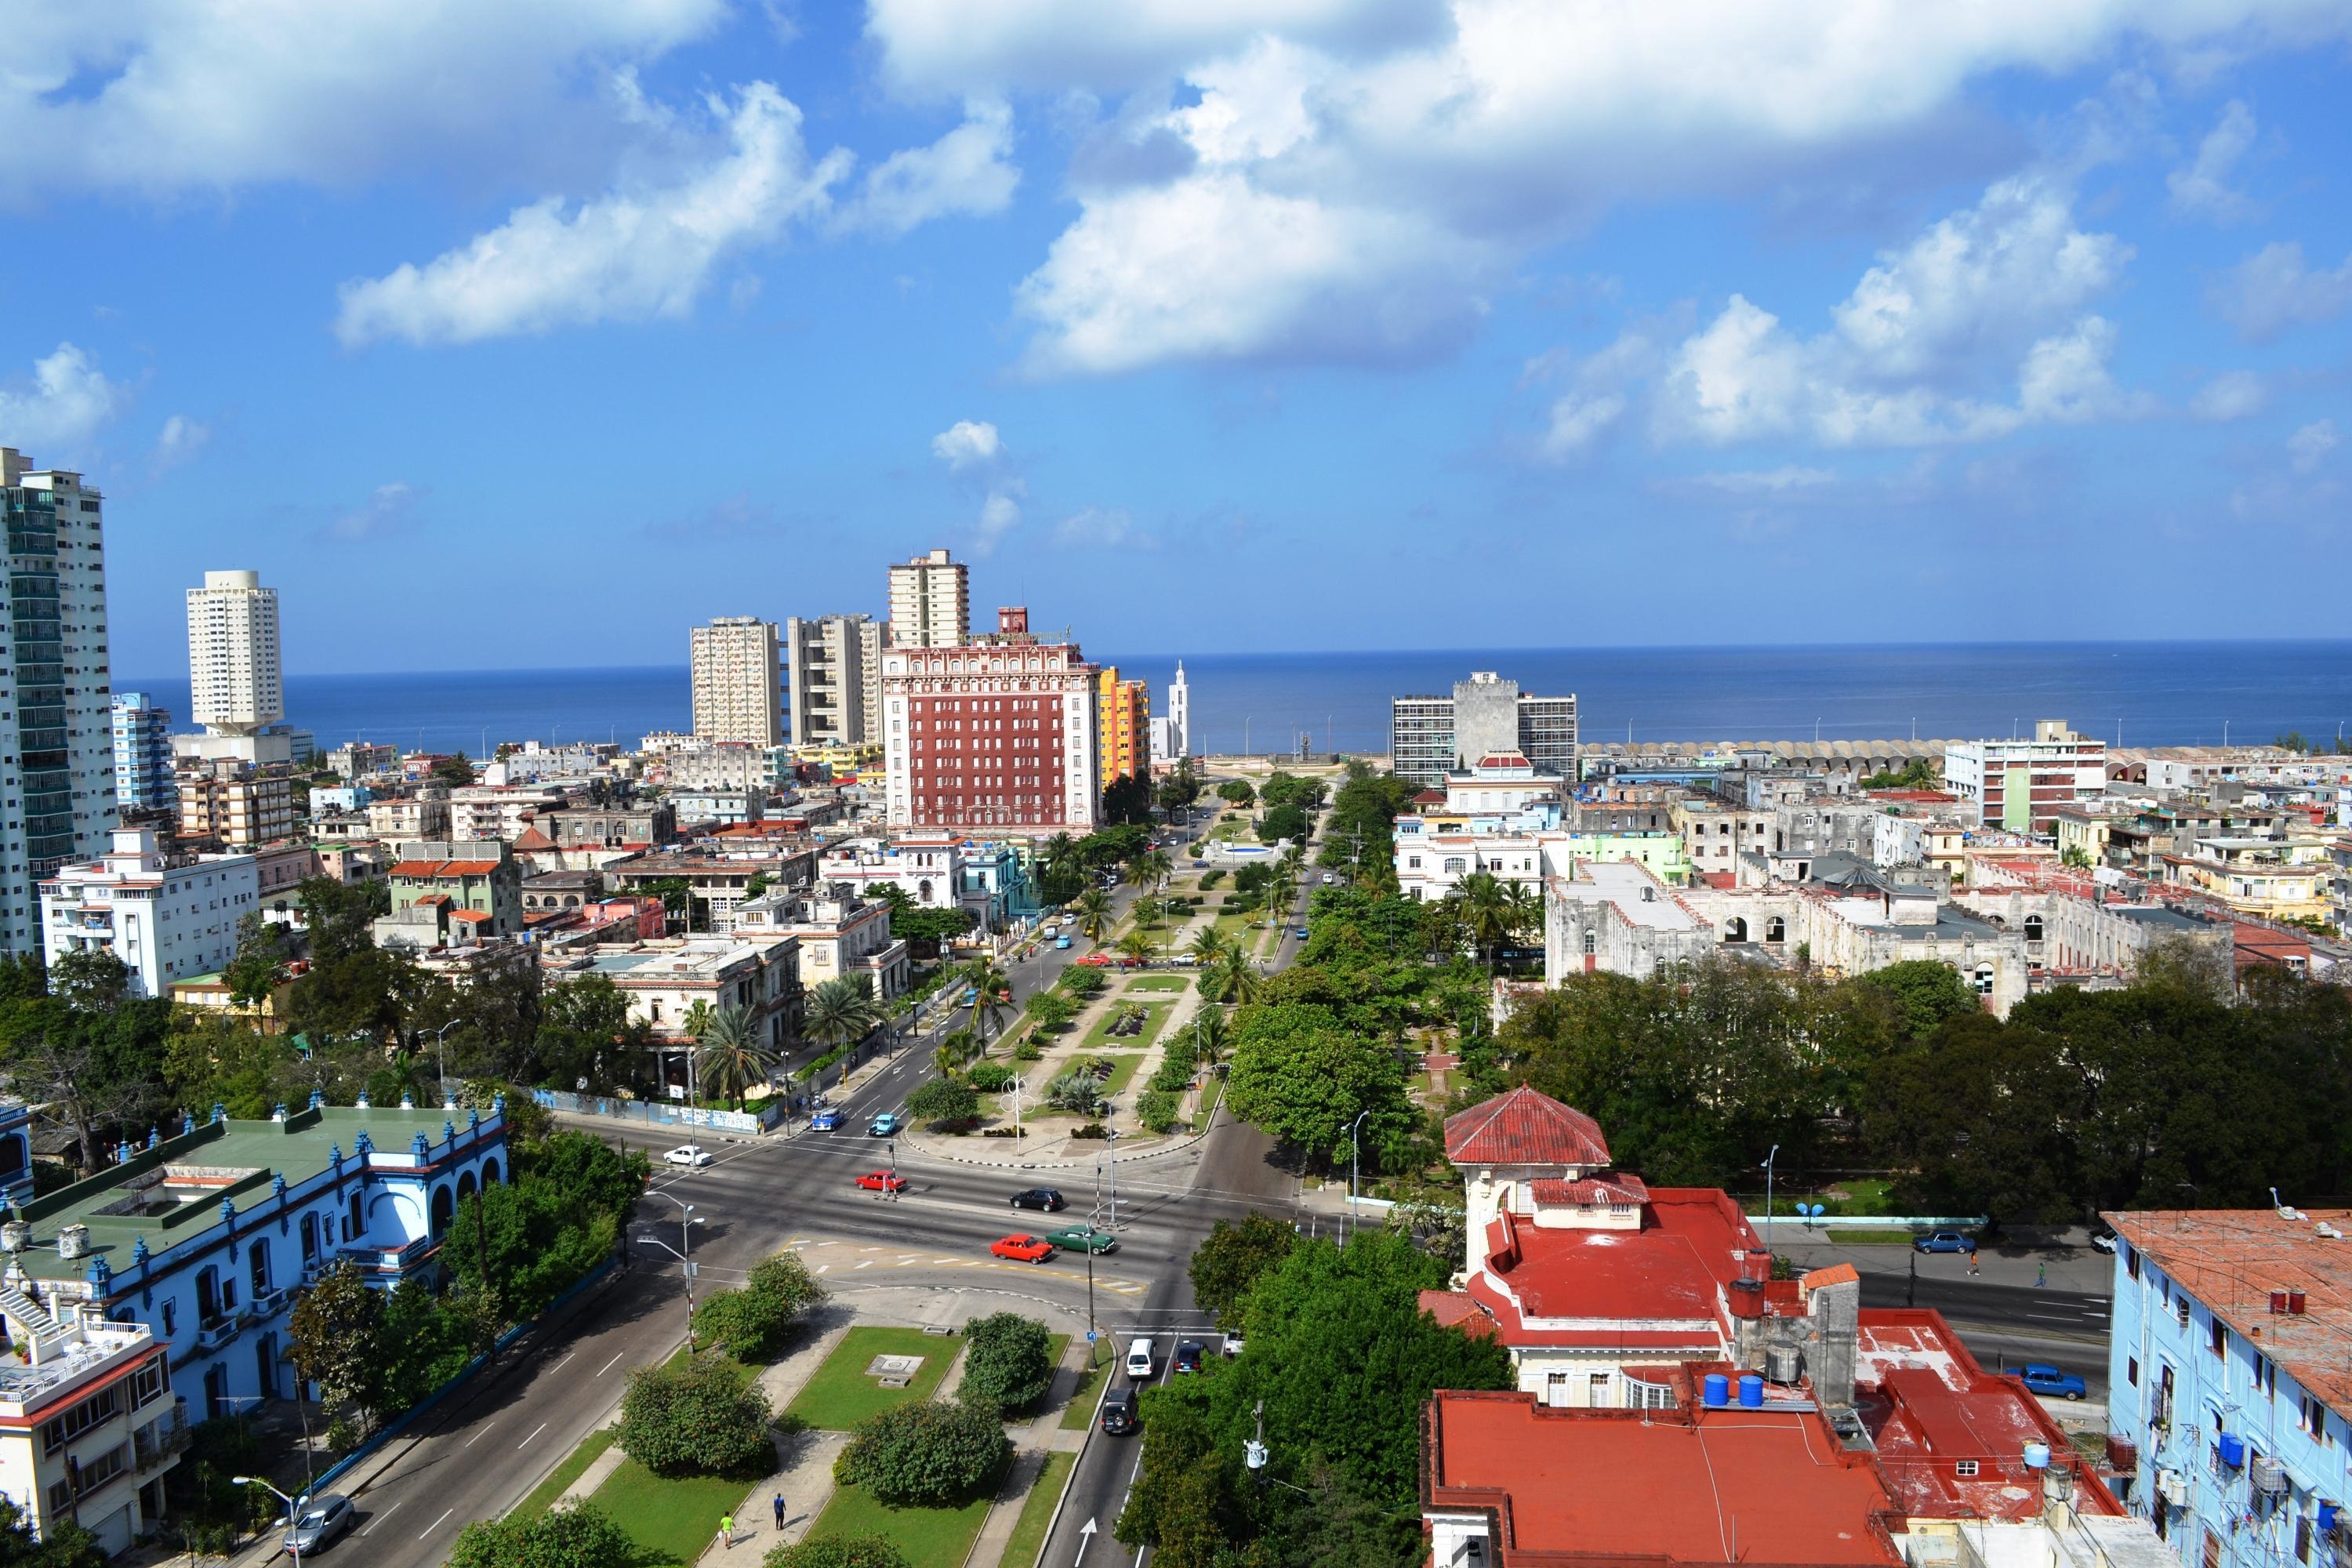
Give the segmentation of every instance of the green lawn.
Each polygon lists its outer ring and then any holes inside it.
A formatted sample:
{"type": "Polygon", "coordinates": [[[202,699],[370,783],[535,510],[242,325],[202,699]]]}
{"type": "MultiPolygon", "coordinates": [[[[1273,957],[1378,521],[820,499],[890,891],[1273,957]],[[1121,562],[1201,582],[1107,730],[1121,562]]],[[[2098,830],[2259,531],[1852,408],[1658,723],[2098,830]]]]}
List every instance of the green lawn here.
{"type": "Polygon", "coordinates": [[[1100,1363],[1082,1370],[1080,1379],[1062,1414],[1059,1425],[1062,1430],[1075,1431],[1085,1430],[1093,1420],[1099,1392],[1115,1359],[1111,1340],[1107,1336],[1097,1345],[1100,1363]]]}
{"type": "Polygon", "coordinates": [[[525,1519],[535,1517],[552,1506],[596,1458],[611,1446],[615,1436],[615,1430],[608,1426],[593,1432],[513,1511],[516,1515],[525,1519]]]}
{"type": "MultiPolygon", "coordinates": [[[[1098,1092],[1106,1100],[1118,1094],[1129,1086],[1145,1058],[1141,1052],[1125,1052],[1111,1056],[1113,1069],[1109,1077],[1104,1080],[1098,1092]]],[[[1147,1027],[1145,1037],[1157,1031],[1147,1027]]]]}
{"type": "Polygon", "coordinates": [[[820,1430],[850,1430],[873,1415],[904,1403],[930,1398],[960,1347],[958,1338],[930,1334],[916,1328],[854,1327],[818,1369],[785,1413],[820,1430]],[[881,1354],[914,1354],[925,1358],[908,1388],[885,1389],[865,1371],[874,1357],[881,1354]]]}
{"type": "Polygon", "coordinates": [[[993,1494],[993,1485],[961,1506],[950,1508],[891,1508],[877,1501],[859,1487],[841,1485],[804,1537],[879,1535],[888,1538],[916,1568],[960,1568],[989,1510],[993,1494]]]}
{"type": "Polygon", "coordinates": [[[1056,1452],[1047,1455],[1045,1463],[1029,1491],[999,1563],[999,1568],[1034,1568],[1045,1543],[1045,1535],[1077,1456],[1072,1453],[1056,1452]]]}
{"type": "Polygon", "coordinates": [[[656,1477],[633,1460],[625,1460],[593,1495],[593,1500],[624,1528],[641,1551],[638,1565],[693,1563],[715,1538],[719,1519],[742,1503],[750,1483],[745,1478],[695,1477],[670,1479],[656,1477]]]}
{"type": "Polygon", "coordinates": [[[1193,1122],[1194,1131],[1204,1131],[1222,1096],[1224,1079],[1212,1073],[1205,1080],[1193,1122]]]}
{"type": "Polygon", "coordinates": [[[1129,993],[1181,993],[1190,983],[1189,976],[1174,973],[1155,973],[1141,975],[1130,981],[1126,988],[1129,993]]]}
{"type": "Polygon", "coordinates": [[[1146,1008],[1144,1025],[1136,1035],[1113,1037],[1108,1031],[1118,1013],[1118,1004],[1115,1003],[1089,1027],[1080,1043],[1079,1054],[1139,1050],[1150,1046],[1166,1021],[1171,1010],[1157,1004],[1174,1001],[1173,995],[1137,996],[1133,1001],[1146,1008]]]}

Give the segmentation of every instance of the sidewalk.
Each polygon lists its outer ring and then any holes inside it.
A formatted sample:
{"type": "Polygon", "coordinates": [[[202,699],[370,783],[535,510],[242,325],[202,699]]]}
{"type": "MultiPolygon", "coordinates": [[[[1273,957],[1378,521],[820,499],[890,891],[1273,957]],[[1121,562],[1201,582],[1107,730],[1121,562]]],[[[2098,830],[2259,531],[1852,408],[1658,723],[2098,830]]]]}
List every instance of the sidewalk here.
{"type": "Polygon", "coordinates": [[[1039,1478],[1051,1453],[1081,1451],[1093,1432],[1092,1425],[1069,1432],[1060,1427],[1064,1405],[1080,1379],[1087,1346],[1083,1339],[1074,1335],[1055,1373],[1055,1384],[1042,1403],[1045,1409],[1025,1426],[1008,1434],[1013,1444],[1014,1455],[967,1560],[967,1568],[998,1568],[1032,1489],[1039,1478]]]}
{"type": "MultiPolygon", "coordinates": [[[[806,1431],[777,1436],[778,1465],[773,1473],[751,1487],[735,1511],[736,1530],[728,1546],[714,1542],[704,1550],[699,1563],[713,1565],[755,1558],[781,1544],[797,1543],[830,1500],[834,1489],[833,1465],[851,1436],[845,1432],[806,1431]],[[786,1521],[780,1532],[773,1521],[772,1499],[780,1492],[787,1501],[786,1521]],[[748,1548],[749,1557],[736,1556],[748,1548]]],[[[823,1333],[761,1372],[757,1381],[779,1413],[787,1407],[856,1321],[854,1312],[837,1306],[826,1309],[833,1321],[823,1333]]],[[[956,1342],[960,1362],[962,1345],[956,1342]]]]}

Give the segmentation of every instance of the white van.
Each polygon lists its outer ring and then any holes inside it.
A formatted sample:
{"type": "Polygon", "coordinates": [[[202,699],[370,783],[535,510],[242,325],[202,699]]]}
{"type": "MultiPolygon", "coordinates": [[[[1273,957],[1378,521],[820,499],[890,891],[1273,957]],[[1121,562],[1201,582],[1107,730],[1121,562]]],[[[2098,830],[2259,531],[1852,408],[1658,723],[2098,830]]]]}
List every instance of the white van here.
{"type": "Polygon", "coordinates": [[[1148,1337],[1131,1340],[1127,1354],[1125,1371],[1129,1379],[1147,1380],[1153,1376],[1155,1370],[1154,1349],[1153,1341],[1148,1337]]]}

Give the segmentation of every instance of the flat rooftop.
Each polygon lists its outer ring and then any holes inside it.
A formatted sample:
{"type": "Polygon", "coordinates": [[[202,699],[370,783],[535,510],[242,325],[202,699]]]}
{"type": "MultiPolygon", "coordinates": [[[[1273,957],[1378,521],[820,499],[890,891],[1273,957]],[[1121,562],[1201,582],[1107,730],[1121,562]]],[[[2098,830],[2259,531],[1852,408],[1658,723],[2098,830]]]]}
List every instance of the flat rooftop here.
{"type": "Polygon", "coordinates": [[[1658,1564],[1899,1564],[1904,1561],[1883,1522],[1893,1503],[1865,1456],[1849,1453],[1816,1411],[1682,1409],[1665,1412],[1543,1408],[1530,1394],[1440,1392],[1431,1402],[1424,1458],[1427,1506],[1433,1510],[1496,1507],[1502,1515],[1503,1563],[1639,1562],[1658,1564]]]}

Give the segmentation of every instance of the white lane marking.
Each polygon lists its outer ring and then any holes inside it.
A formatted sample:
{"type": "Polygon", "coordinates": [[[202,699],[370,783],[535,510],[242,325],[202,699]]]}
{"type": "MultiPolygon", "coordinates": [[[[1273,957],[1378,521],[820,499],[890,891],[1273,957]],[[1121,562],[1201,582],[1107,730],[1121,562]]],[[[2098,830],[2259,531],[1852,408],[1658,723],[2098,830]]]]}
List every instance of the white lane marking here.
{"type": "Polygon", "coordinates": [[[472,1437],[467,1439],[462,1447],[469,1448],[484,1436],[486,1436],[490,1427],[486,1426],[472,1437]]]}
{"type": "Polygon", "coordinates": [[[454,1507],[447,1510],[422,1532],[416,1539],[422,1540],[430,1535],[436,1528],[454,1512],[454,1507]]]}
{"type": "Polygon", "coordinates": [[[576,1349],[550,1369],[550,1373],[558,1372],[579,1353],[576,1349]]]}
{"type": "Polygon", "coordinates": [[[539,1435],[545,1430],[548,1423],[543,1422],[518,1445],[518,1449],[525,1447],[539,1435]]]}
{"type": "Polygon", "coordinates": [[[855,1265],[855,1269],[860,1270],[873,1266],[873,1259],[865,1259],[855,1265]]]}
{"type": "Polygon", "coordinates": [[[600,1377],[620,1360],[625,1352],[618,1352],[601,1367],[594,1375],[600,1377]]]}
{"type": "Polygon", "coordinates": [[[369,1526],[358,1532],[362,1536],[366,1535],[375,1527],[389,1518],[406,1500],[403,1499],[372,1518],[369,1526]]]}
{"type": "Polygon", "coordinates": [[[830,1265],[821,1265],[814,1271],[820,1275],[829,1271],[830,1265]]]}

